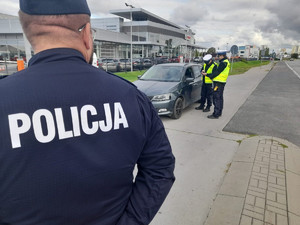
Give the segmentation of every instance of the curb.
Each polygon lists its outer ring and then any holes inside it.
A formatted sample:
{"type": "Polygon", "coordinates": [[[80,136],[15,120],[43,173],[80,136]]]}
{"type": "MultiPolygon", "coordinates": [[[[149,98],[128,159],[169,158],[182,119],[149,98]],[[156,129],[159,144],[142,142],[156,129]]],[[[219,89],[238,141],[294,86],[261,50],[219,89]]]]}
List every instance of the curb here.
{"type": "Polygon", "coordinates": [[[234,157],[229,170],[225,177],[204,225],[250,225],[254,224],[261,225],[300,225],[300,148],[286,140],[274,137],[260,136],[247,138],[242,141],[234,157]]]}

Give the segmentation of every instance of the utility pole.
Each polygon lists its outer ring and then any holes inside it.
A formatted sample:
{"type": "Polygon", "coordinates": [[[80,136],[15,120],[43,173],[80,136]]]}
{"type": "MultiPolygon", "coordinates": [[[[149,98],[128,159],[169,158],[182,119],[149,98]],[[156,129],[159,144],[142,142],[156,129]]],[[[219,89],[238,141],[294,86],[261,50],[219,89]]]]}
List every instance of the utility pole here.
{"type": "Polygon", "coordinates": [[[133,55],[132,57],[133,51],[133,46],[132,41],[133,43],[132,38],[132,8],[136,8],[135,7],[126,3],[124,4],[128,7],[130,7],[130,16],[131,24],[131,28],[130,37],[131,35],[130,42],[130,57],[131,61],[130,59],[131,63],[131,73],[133,70],[133,55]]]}

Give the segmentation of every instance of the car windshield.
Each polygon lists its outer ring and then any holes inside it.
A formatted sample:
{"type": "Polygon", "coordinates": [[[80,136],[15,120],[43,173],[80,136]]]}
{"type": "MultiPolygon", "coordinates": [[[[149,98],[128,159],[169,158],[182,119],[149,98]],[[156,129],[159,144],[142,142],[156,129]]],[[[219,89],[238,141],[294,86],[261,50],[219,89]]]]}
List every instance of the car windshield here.
{"type": "Polygon", "coordinates": [[[156,65],[158,66],[153,66],[148,70],[144,73],[144,75],[139,79],[142,80],[150,80],[154,81],[171,82],[177,82],[181,80],[183,67],[179,66],[164,66],[156,65]]]}

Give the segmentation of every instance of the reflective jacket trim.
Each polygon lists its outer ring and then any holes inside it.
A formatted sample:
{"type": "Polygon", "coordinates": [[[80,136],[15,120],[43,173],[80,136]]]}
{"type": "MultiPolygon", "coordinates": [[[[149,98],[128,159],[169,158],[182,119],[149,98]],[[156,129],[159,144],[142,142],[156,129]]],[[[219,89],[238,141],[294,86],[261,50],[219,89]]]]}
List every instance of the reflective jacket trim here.
{"type": "Polygon", "coordinates": [[[228,59],[225,59],[223,62],[227,63],[227,65],[225,69],[216,77],[212,80],[214,81],[224,83],[226,83],[229,73],[230,69],[230,63],[228,59]]]}
{"type": "MultiPolygon", "coordinates": [[[[213,70],[214,66],[216,66],[215,62],[214,64],[213,62],[208,69],[206,73],[209,74],[211,74],[213,70]]],[[[205,83],[208,84],[212,84],[213,83],[211,79],[207,76],[203,76],[205,77],[204,80],[205,78],[205,83]]],[[[205,70],[207,65],[208,64],[204,64],[203,69],[205,70]]]]}

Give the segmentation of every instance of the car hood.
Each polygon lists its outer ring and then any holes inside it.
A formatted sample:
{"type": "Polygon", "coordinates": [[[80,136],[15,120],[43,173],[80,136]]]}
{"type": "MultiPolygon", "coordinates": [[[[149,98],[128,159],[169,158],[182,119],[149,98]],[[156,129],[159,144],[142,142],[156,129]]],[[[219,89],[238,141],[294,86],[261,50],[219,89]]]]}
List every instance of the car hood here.
{"type": "Polygon", "coordinates": [[[147,96],[152,96],[169,93],[170,92],[177,86],[179,82],[170,82],[152,81],[138,80],[133,82],[137,87],[140,91],[144,92],[147,96]]]}

